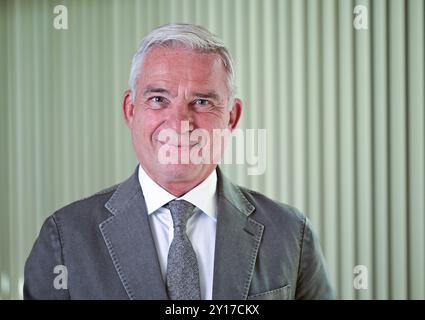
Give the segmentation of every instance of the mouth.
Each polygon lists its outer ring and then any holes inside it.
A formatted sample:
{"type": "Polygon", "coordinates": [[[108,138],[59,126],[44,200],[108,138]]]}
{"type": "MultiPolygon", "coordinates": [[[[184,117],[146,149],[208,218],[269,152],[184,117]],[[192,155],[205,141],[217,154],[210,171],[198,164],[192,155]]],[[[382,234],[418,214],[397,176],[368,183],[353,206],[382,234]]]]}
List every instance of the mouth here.
{"type": "Polygon", "coordinates": [[[188,144],[174,144],[161,141],[158,140],[156,141],[162,145],[174,148],[191,148],[199,144],[199,142],[192,142],[188,144]]]}
{"type": "Polygon", "coordinates": [[[170,140],[162,141],[157,138],[156,137],[155,141],[160,144],[164,146],[166,146],[174,148],[191,148],[199,144],[199,141],[186,141],[189,139],[179,139],[180,141],[182,140],[186,140],[185,143],[179,143],[179,141],[175,141],[175,139],[170,140]]]}

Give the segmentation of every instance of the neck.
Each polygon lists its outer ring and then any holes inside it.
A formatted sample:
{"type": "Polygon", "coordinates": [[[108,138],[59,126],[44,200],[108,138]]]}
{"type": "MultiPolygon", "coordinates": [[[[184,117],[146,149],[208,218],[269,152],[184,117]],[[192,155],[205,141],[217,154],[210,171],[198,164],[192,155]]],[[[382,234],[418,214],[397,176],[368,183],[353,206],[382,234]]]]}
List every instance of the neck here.
{"type": "Polygon", "coordinates": [[[178,198],[182,196],[194,188],[202,182],[200,181],[195,184],[179,183],[173,183],[169,184],[165,183],[166,184],[157,183],[165,190],[173,195],[178,198]]]}
{"type": "Polygon", "coordinates": [[[181,197],[182,196],[200,184],[208,177],[211,172],[206,173],[206,174],[201,176],[195,180],[188,181],[174,182],[157,182],[160,186],[168,192],[177,197],[181,197]]]}
{"type": "Polygon", "coordinates": [[[145,171],[150,177],[154,181],[165,190],[176,197],[180,197],[199,185],[216,169],[216,165],[210,170],[206,171],[205,173],[201,174],[194,179],[186,180],[176,180],[160,179],[159,177],[156,179],[149,174],[145,169],[145,171]]]}

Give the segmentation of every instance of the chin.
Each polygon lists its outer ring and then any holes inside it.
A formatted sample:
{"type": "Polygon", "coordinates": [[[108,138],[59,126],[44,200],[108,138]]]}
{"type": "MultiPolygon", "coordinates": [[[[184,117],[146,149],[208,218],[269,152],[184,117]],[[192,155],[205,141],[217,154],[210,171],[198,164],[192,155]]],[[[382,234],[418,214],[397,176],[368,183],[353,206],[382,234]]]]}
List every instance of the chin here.
{"type": "Polygon", "coordinates": [[[165,179],[171,182],[174,181],[176,182],[181,181],[186,181],[195,179],[200,176],[203,170],[204,165],[194,164],[170,164],[166,165],[161,165],[161,173],[165,179]]]}

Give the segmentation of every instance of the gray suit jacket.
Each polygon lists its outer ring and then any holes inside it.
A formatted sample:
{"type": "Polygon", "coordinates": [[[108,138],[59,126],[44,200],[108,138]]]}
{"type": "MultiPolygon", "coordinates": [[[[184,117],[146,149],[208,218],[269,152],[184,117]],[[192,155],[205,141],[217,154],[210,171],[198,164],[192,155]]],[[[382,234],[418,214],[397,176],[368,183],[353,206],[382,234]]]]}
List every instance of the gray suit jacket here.
{"type": "MultiPolygon", "coordinates": [[[[168,299],[166,288],[162,278],[156,250],[151,231],[143,194],[136,171],[129,179],[120,184],[62,208],[46,219],[25,265],[24,299],[168,299]],[[63,279],[64,273],[54,269],[58,264],[67,268],[67,283],[63,279]],[[54,282],[59,275],[62,279],[60,289],[55,289],[54,282]]],[[[213,284],[213,299],[333,299],[333,291],[330,285],[320,245],[307,218],[294,208],[271,200],[263,195],[234,185],[217,168],[218,178],[217,190],[218,198],[218,211],[213,284]]]]}

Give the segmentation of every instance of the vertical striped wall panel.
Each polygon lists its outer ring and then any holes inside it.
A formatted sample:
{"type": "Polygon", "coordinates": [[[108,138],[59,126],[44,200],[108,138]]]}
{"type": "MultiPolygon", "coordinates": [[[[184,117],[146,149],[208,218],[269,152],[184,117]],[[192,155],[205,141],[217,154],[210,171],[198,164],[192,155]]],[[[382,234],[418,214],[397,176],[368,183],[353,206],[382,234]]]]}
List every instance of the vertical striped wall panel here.
{"type": "Polygon", "coordinates": [[[90,0],[6,0],[0,2],[0,246],[0,299],[21,298],[24,263],[44,219],[63,205],[125,179],[137,164],[120,111],[122,93],[126,88],[132,55],[142,37],[154,27],[171,22],[188,22],[201,24],[220,36],[228,46],[236,61],[238,93],[244,103],[241,129],[267,129],[266,167],[263,175],[247,175],[248,165],[223,165],[224,172],[238,183],[260,191],[273,198],[300,208],[311,220],[320,238],[338,298],[347,299],[425,299],[425,75],[424,2],[420,0],[160,0],[90,0]],[[68,8],[68,30],[55,30],[53,8],[60,3],[68,8]],[[354,9],[358,4],[367,7],[368,29],[358,31],[353,27],[354,9]],[[368,272],[368,288],[358,290],[353,285],[355,265],[364,265],[368,272]]]}

